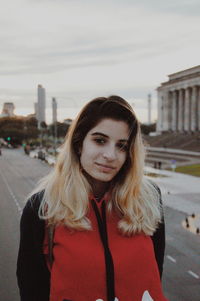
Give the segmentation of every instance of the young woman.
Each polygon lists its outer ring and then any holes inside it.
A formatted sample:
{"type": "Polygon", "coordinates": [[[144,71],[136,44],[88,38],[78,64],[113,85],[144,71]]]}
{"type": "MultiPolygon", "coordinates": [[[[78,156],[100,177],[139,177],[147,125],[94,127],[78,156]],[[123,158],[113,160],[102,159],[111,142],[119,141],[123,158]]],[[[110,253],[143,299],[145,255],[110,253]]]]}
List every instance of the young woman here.
{"type": "Polygon", "coordinates": [[[29,199],[24,209],[21,220],[21,236],[17,267],[18,284],[20,289],[21,301],[149,301],[167,301],[162,292],[160,277],[162,275],[165,241],[164,224],[159,187],[146,180],[143,174],[144,160],[144,147],[142,141],[139,123],[131,107],[125,100],[118,96],[111,96],[107,98],[102,97],[94,99],[84,107],[70,128],[54,169],[45,177],[29,199]],[[50,262],[48,254],[51,254],[50,239],[48,233],[54,226],[53,245],[53,262],[50,262]]]}

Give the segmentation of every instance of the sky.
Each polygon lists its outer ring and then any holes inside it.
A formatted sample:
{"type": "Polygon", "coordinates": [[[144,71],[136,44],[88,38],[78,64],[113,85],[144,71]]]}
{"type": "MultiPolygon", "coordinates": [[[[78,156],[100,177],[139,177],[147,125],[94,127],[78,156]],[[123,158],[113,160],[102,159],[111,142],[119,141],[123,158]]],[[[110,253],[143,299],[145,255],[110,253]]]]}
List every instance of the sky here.
{"type": "Polygon", "coordinates": [[[19,115],[34,113],[34,104],[37,100],[37,87],[40,83],[46,90],[46,115],[47,123],[52,123],[52,112],[51,105],[52,97],[56,98],[58,105],[58,120],[62,121],[66,118],[74,118],[84,104],[94,98],[100,96],[119,95],[129,101],[141,122],[147,122],[148,118],[147,105],[147,96],[150,92],[152,99],[152,123],[157,117],[157,97],[156,88],[163,82],[168,81],[168,75],[200,64],[200,0],[170,0],[166,1],[156,0],[58,0],[0,0],[0,114],[4,102],[13,102],[15,106],[15,113],[19,115]]]}

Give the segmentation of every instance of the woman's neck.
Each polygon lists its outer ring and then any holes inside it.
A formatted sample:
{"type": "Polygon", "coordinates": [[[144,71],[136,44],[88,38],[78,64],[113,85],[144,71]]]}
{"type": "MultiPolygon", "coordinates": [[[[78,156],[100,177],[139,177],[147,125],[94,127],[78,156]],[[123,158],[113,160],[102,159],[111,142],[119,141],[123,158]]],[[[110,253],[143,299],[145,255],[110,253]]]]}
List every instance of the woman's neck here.
{"type": "Polygon", "coordinates": [[[100,199],[104,196],[104,194],[108,191],[110,186],[110,182],[103,182],[90,177],[90,176],[87,175],[87,179],[89,183],[91,186],[93,195],[97,198],[100,199]]]}
{"type": "Polygon", "coordinates": [[[94,181],[96,182],[90,183],[92,188],[92,191],[95,197],[99,199],[101,199],[108,190],[110,185],[108,184],[110,183],[102,182],[94,181]]]}
{"type": "Polygon", "coordinates": [[[108,191],[110,186],[110,182],[105,182],[98,180],[97,180],[93,178],[88,174],[85,172],[84,174],[86,177],[91,187],[93,195],[97,198],[100,199],[104,196],[104,194],[108,191]]]}

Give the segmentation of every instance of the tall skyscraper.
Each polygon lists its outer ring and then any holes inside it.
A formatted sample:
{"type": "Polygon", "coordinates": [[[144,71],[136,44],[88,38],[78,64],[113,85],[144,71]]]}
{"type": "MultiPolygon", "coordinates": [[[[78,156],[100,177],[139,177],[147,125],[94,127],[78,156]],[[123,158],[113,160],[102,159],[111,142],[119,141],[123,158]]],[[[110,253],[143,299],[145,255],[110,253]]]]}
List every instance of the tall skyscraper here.
{"type": "Polygon", "coordinates": [[[38,85],[38,102],[36,107],[37,109],[36,114],[39,126],[40,127],[41,122],[45,122],[46,121],[45,114],[46,99],[45,90],[42,86],[43,85],[38,85]]]}
{"type": "Polygon", "coordinates": [[[52,122],[53,120],[54,136],[54,147],[55,153],[56,155],[57,139],[57,105],[56,98],[52,98],[52,110],[53,116],[52,114],[53,119],[52,122]]]}
{"type": "Polygon", "coordinates": [[[52,106],[53,120],[52,120],[54,124],[57,122],[57,105],[56,98],[52,98],[52,106]]]}

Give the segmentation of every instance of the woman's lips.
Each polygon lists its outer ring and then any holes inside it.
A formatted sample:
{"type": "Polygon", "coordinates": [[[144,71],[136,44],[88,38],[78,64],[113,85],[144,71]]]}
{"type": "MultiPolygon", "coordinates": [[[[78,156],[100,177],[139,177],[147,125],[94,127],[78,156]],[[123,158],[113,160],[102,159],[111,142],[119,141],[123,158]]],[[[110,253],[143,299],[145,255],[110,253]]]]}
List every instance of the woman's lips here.
{"type": "Polygon", "coordinates": [[[107,165],[101,164],[96,162],[95,164],[103,171],[110,171],[115,169],[115,167],[107,165]]]}

